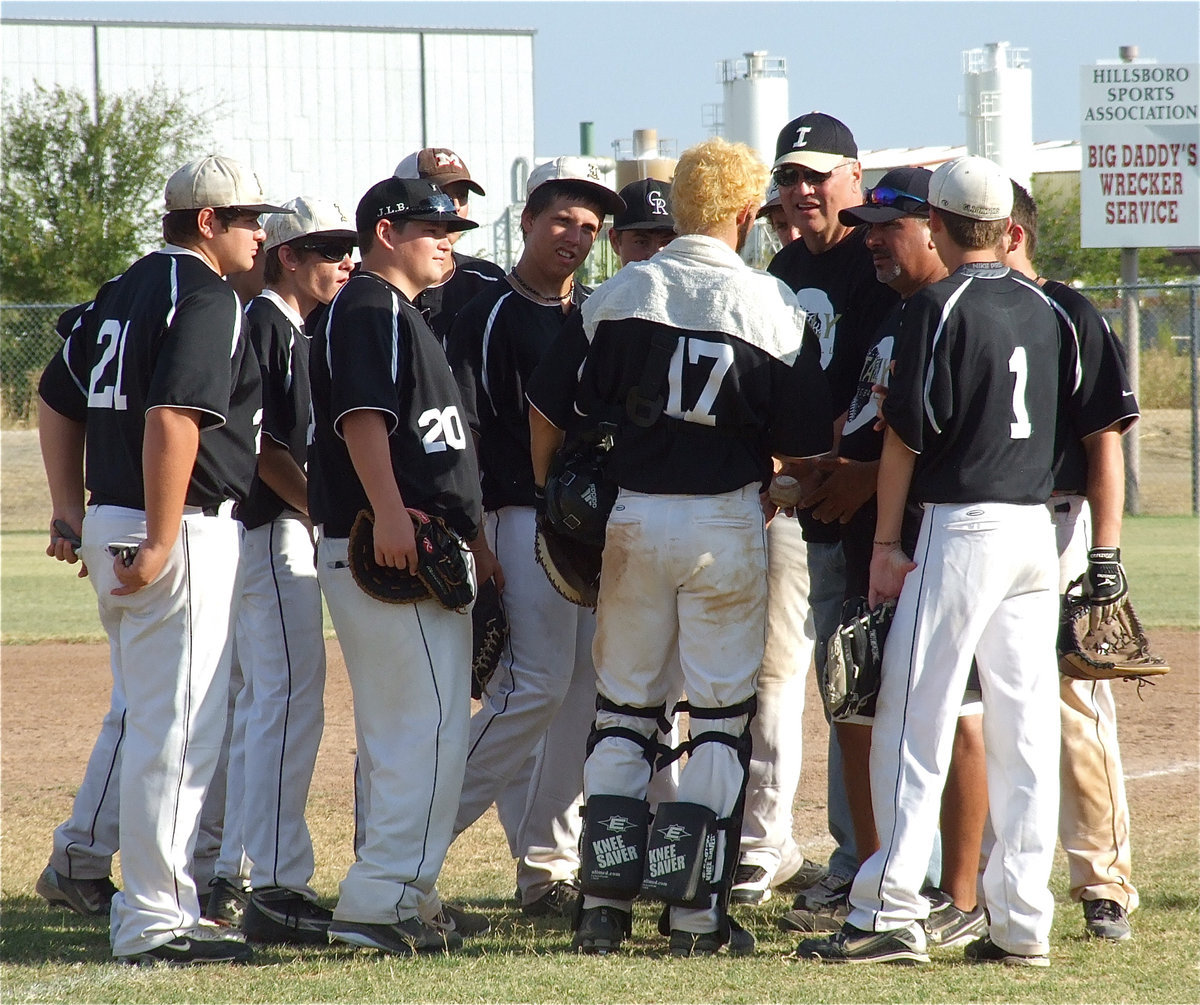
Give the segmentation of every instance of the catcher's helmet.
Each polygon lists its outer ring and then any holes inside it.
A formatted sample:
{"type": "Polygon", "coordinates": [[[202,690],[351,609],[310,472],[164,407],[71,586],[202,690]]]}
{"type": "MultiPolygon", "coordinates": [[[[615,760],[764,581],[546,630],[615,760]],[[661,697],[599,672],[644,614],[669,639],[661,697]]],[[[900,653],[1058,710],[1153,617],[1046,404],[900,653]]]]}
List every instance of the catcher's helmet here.
{"type": "Polygon", "coordinates": [[[591,544],[603,546],[607,520],[617,495],[617,486],[606,480],[604,470],[606,455],[602,450],[590,446],[572,453],[558,456],[561,462],[548,476],[545,487],[546,516],[552,527],[561,533],[591,544]]]}

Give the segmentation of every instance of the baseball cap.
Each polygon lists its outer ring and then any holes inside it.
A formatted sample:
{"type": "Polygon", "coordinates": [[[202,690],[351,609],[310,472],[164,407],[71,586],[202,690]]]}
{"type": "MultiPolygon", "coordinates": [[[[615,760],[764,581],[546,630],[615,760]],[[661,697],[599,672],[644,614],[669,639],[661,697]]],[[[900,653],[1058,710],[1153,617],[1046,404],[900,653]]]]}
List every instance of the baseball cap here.
{"type": "Polygon", "coordinates": [[[284,203],[285,213],[271,214],[263,221],[266,238],[263,247],[264,251],[300,238],[317,234],[334,238],[357,239],[357,232],[338,205],[331,202],[322,202],[303,195],[284,203]]]}
{"type": "Polygon", "coordinates": [[[837,119],[822,112],[815,111],[791,120],[779,133],[776,146],[776,158],[772,166],[777,167],[784,164],[798,164],[819,172],[828,172],[848,160],[857,160],[858,149],[851,130],[837,119]]]}
{"type": "Polygon", "coordinates": [[[401,179],[414,179],[423,178],[442,186],[455,182],[466,182],[470,190],[481,196],[486,194],[483,188],[473,180],[463,160],[453,151],[447,148],[424,148],[410,154],[400,161],[394,171],[394,176],[401,179]]]}
{"type": "Polygon", "coordinates": [[[773,179],[769,182],[763,204],[756,214],[756,219],[761,218],[768,215],[771,209],[782,206],[782,200],[777,183],[773,179]]]}
{"type": "Polygon", "coordinates": [[[623,187],[618,196],[625,202],[626,209],[615,213],[611,229],[616,231],[635,230],[675,230],[675,222],[669,204],[671,184],[652,177],[635,181],[623,187]]]}
{"type": "Polygon", "coordinates": [[[358,232],[371,231],[380,219],[415,220],[446,224],[448,231],[461,231],[476,228],[478,224],[457,215],[453,201],[436,185],[426,179],[402,179],[391,176],[372,185],[360,200],[356,210],[356,225],[358,232]]]}
{"type": "Polygon", "coordinates": [[[595,163],[587,158],[574,156],[561,156],[539,165],[529,174],[527,184],[527,197],[544,184],[562,181],[568,181],[580,184],[591,190],[606,212],[614,214],[621,213],[627,208],[623,199],[611,188],[602,181],[599,169],[595,163]]]}
{"type": "Polygon", "coordinates": [[[928,169],[920,167],[903,167],[893,169],[885,174],[876,186],[865,192],[863,205],[840,210],[839,221],[845,226],[855,226],[862,223],[872,224],[898,219],[906,216],[929,217],[928,193],[932,174],[928,169]]]}
{"type": "Polygon", "coordinates": [[[934,208],[981,221],[992,221],[1006,219],[1011,214],[1013,199],[1012,184],[1007,172],[991,160],[969,154],[944,163],[933,174],[929,183],[929,204],[934,208]]]}
{"type": "Polygon", "coordinates": [[[274,213],[291,212],[280,206],[267,203],[257,175],[246,166],[231,158],[214,154],[187,163],[169,177],[165,191],[165,211],[233,207],[259,213],[274,213]]]}

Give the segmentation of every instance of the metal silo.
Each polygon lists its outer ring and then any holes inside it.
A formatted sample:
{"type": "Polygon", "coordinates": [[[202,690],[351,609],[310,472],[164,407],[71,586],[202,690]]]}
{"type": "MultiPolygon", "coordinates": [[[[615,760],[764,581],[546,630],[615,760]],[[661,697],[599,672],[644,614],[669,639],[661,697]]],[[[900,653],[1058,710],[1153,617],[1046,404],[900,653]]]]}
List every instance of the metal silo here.
{"type": "Polygon", "coordinates": [[[721,135],[731,141],[745,143],[755,150],[767,165],[772,164],[776,139],[779,131],[788,120],[788,86],[785,58],[771,57],[762,50],[745,53],[742,58],[720,61],[718,71],[723,88],[723,101],[721,135]]]}
{"type": "Polygon", "coordinates": [[[966,144],[968,153],[990,158],[1006,169],[1011,176],[1027,188],[1031,182],[1033,145],[1032,122],[1032,75],[1026,49],[1010,48],[1008,42],[998,42],[963,52],[964,92],[962,112],[967,117],[966,144]]]}

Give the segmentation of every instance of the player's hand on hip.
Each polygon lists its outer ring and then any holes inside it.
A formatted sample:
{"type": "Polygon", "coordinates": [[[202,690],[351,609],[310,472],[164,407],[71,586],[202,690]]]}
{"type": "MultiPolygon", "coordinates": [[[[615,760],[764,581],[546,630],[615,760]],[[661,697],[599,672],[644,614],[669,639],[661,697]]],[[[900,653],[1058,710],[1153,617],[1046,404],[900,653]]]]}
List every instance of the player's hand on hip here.
{"type": "Polygon", "coordinates": [[[416,573],[418,566],[414,528],[411,517],[405,509],[401,507],[396,511],[376,512],[374,524],[374,539],[375,559],[378,564],[390,567],[406,569],[410,573],[416,573]]]}
{"type": "Polygon", "coordinates": [[[888,546],[875,546],[870,567],[870,585],[868,593],[868,605],[873,609],[882,603],[899,598],[906,575],[918,566],[904,553],[898,544],[888,546]]]}
{"type": "Polygon", "coordinates": [[[131,563],[126,565],[124,556],[116,555],[113,560],[113,571],[121,586],[112,590],[111,594],[115,596],[124,596],[131,595],[153,582],[161,573],[171,553],[172,545],[154,545],[147,541],[138,547],[131,563]]]}

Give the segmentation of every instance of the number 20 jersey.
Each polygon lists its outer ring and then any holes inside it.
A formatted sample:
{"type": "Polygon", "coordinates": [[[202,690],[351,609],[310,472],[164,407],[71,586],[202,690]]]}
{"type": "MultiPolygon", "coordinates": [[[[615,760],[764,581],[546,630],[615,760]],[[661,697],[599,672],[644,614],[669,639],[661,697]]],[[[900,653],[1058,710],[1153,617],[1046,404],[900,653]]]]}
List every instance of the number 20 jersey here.
{"type": "Polygon", "coordinates": [[[61,353],[48,365],[40,387],[41,396],[59,413],[86,424],[86,482],[91,502],[145,509],[142,455],[146,413],[159,406],[195,409],[200,415],[201,441],[185,499],[186,505],[210,507],[247,495],[254,469],[256,433],[261,401],[257,359],[243,334],[241,306],[233,289],[196,253],[170,245],[133,263],[122,275],[106,283],[86,308],[67,312],[60,321],[60,334],[67,338],[61,353]],[[74,318],[69,333],[61,329],[74,318]]]}
{"type": "Polygon", "coordinates": [[[414,306],[400,290],[372,272],[359,272],[344,284],[327,308],[318,308],[305,323],[311,335],[310,366],[313,419],[309,447],[309,503],[312,522],[323,525],[326,537],[346,538],[358,512],[370,505],[343,440],[342,421],[349,412],[366,409],[382,413],[386,424],[393,473],[405,505],[444,518],[449,526],[470,540],[477,534],[481,518],[479,474],[460,396],[442,347],[414,306]]]}

